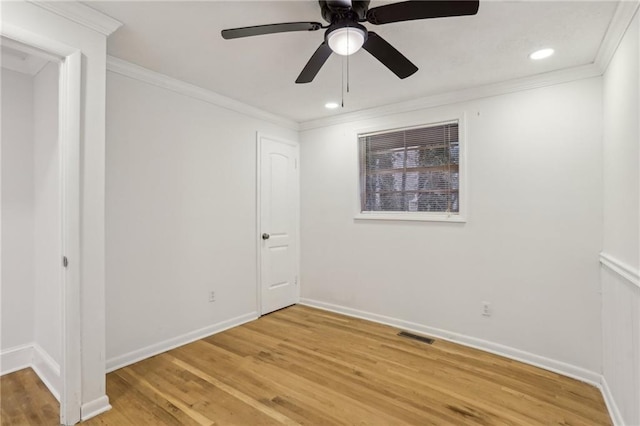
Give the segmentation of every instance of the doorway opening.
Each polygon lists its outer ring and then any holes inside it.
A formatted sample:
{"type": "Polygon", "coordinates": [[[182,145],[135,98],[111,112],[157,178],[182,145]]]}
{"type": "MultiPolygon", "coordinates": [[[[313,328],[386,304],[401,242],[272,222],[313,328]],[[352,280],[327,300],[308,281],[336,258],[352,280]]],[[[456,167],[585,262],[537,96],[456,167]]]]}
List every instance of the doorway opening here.
{"type": "Polygon", "coordinates": [[[0,369],[3,391],[2,416],[8,420],[21,414],[10,412],[26,402],[42,404],[39,408],[47,422],[59,418],[61,424],[74,424],[80,420],[79,187],[80,53],[51,41],[16,31],[25,40],[11,38],[4,29],[0,44],[2,59],[2,132],[0,156],[0,277],[1,308],[0,313],[0,369]],[[21,392],[13,393],[9,388],[17,383],[21,392]]]}

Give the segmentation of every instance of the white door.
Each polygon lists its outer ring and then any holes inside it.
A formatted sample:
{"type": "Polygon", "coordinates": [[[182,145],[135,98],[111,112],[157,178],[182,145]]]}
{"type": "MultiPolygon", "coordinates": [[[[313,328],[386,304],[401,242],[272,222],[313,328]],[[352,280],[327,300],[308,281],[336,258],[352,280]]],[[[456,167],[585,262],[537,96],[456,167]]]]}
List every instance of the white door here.
{"type": "Polygon", "coordinates": [[[260,273],[260,286],[261,314],[265,314],[296,303],[299,297],[297,273],[298,265],[298,215],[299,211],[298,194],[298,146],[259,135],[259,175],[260,179],[259,208],[260,273]]]}

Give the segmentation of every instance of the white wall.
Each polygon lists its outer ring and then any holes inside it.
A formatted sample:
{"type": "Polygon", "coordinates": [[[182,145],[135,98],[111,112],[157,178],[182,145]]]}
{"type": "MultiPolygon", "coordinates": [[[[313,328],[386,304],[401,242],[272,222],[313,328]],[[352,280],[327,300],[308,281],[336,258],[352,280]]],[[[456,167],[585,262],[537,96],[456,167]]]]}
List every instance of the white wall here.
{"type": "Polygon", "coordinates": [[[1,167],[2,251],[1,299],[1,329],[0,352],[6,352],[18,346],[32,344],[34,337],[34,225],[34,184],[33,161],[34,156],[33,141],[33,77],[2,68],[2,86],[1,167]]]}
{"type": "Polygon", "coordinates": [[[61,344],[62,319],[61,314],[61,255],[61,229],[60,156],[58,138],[58,64],[49,62],[34,78],[33,148],[34,152],[33,164],[34,182],[34,227],[35,309],[34,340],[59,366],[62,361],[61,344]]]}
{"type": "Polygon", "coordinates": [[[637,276],[640,266],[640,135],[639,124],[640,110],[639,106],[640,92],[640,42],[639,17],[636,13],[604,76],[604,148],[603,152],[604,188],[604,235],[603,254],[634,279],[625,278],[608,267],[603,267],[602,273],[603,313],[603,373],[618,410],[625,423],[631,425],[640,424],[640,283],[637,276]]]}
{"type": "Polygon", "coordinates": [[[463,103],[305,131],[301,133],[302,298],[307,302],[366,312],[454,333],[483,346],[522,355],[529,359],[597,381],[601,366],[601,330],[598,259],[602,238],[602,168],[601,153],[602,119],[601,78],[595,78],[463,103]],[[393,128],[436,121],[466,113],[466,143],[468,166],[468,222],[464,224],[430,222],[354,221],[358,195],[357,130],[393,128]],[[481,317],[481,301],[491,302],[493,317],[481,317]]]}
{"type": "Polygon", "coordinates": [[[640,235],[638,182],[640,177],[638,165],[639,145],[638,123],[639,119],[638,99],[639,95],[638,66],[639,49],[638,34],[638,15],[636,14],[604,76],[604,149],[603,153],[604,165],[604,251],[624,263],[637,268],[640,261],[640,248],[638,237],[640,235]]]}
{"type": "Polygon", "coordinates": [[[222,323],[255,316],[257,311],[256,298],[256,131],[295,141],[298,133],[260,120],[109,71],[107,80],[107,366],[113,368],[163,350],[192,336],[213,331],[222,323]],[[216,291],[216,303],[209,303],[209,291],[216,291]]]}
{"type": "Polygon", "coordinates": [[[103,34],[44,9],[33,3],[24,1],[3,2],[1,18],[4,28],[11,26],[36,35],[53,39],[58,42],[81,50],[83,73],[82,81],[81,174],[81,268],[82,364],[82,392],[81,399],[86,416],[109,407],[105,385],[105,277],[104,260],[105,240],[104,236],[105,186],[105,87],[106,61],[106,38],[103,34]]]}
{"type": "Polygon", "coordinates": [[[49,63],[34,77],[2,69],[2,124],[2,341],[0,347],[0,360],[3,374],[31,366],[58,399],[60,392],[61,334],[61,287],[60,192],[58,138],[58,64],[49,63]]]}

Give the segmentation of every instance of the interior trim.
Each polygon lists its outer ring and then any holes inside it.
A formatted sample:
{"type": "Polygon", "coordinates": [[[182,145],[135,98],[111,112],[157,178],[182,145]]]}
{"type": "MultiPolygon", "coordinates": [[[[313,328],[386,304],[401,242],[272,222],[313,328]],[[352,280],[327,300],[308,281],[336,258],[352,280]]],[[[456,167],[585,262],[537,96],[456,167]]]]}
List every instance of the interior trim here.
{"type": "Polygon", "coordinates": [[[259,316],[257,312],[253,312],[226,320],[164,340],[136,350],[117,356],[111,358],[106,361],[106,372],[108,373],[153,356],[201,339],[257,319],[259,316]]]}
{"type": "Polygon", "coordinates": [[[596,372],[577,366],[497,343],[474,337],[432,327],[408,321],[342,306],[301,297],[300,304],[345,315],[395,327],[400,329],[441,339],[502,356],[566,376],[599,387],[601,380],[601,375],[596,372]]]}
{"type": "MultiPolygon", "coordinates": [[[[430,108],[550,86],[588,78],[601,76],[605,71],[623,36],[639,7],[640,3],[631,1],[619,3],[593,63],[546,73],[439,94],[334,116],[301,122],[282,117],[224,96],[217,93],[150,70],[112,56],[107,56],[107,70],[133,78],[240,113],[298,131],[303,131],[372,118],[430,108]]],[[[62,14],[60,10],[53,10],[57,13],[62,14]]]]}
{"type": "Polygon", "coordinates": [[[298,123],[294,121],[271,113],[227,97],[207,89],[202,88],[148,69],[121,59],[107,55],[107,70],[119,74],[205,102],[239,113],[261,120],[267,121],[280,126],[297,131],[299,130],[298,123]]]}
{"type": "Polygon", "coordinates": [[[26,0],[33,4],[77,23],[100,33],[106,36],[110,35],[123,25],[121,22],[86,5],[75,1],[42,1],[26,0]]]}
{"type": "Polygon", "coordinates": [[[10,374],[26,368],[31,368],[45,385],[55,398],[60,401],[61,378],[60,369],[60,365],[46,352],[36,343],[30,343],[24,345],[16,346],[0,352],[0,364],[2,368],[0,375],[10,374]]]}
{"type": "Polygon", "coordinates": [[[598,76],[602,74],[595,64],[580,66],[506,81],[438,94],[368,109],[307,121],[300,123],[300,131],[304,131],[341,124],[370,119],[396,114],[437,107],[478,99],[545,87],[598,76]]]}
{"type": "Polygon", "coordinates": [[[397,103],[339,115],[301,122],[299,130],[303,131],[361,120],[376,118],[382,116],[430,108],[478,99],[549,86],[587,78],[601,76],[605,71],[634,16],[640,6],[640,1],[622,1],[618,5],[593,63],[531,76],[434,95],[397,103]]]}
{"type": "Polygon", "coordinates": [[[640,6],[640,2],[636,1],[620,1],[618,5],[605,35],[599,49],[594,62],[599,68],[602,74],[604,74],[618,47],[627,29],[631,23],[640,6]]]}
{"type": "Polygon", "coordinates": [[[604,375],[603,375],[601,379],[601,384],[600,388],[606,405],[612,421],[615,426],[624,426],[624,420],[620,411],[616,403],[610,388],[608,384],[604,375]]]}
{"type": "Polygon", "coordinates": [[[614,272],[635,286],[640,288],[640,271],[630,266],[610,255],[606,253],[602,252],[600,255],[600,262],[602,266],[606,267],[610,270],[614,272]]]}
{"type": "Polygon", "coordinates": [[[60,372],[60,365],[45,351],[37,343],[33,343],[33,350],[31,363],[30,367],[34,370],[41,380],[49,390],[56,400],[60,401],[60,392],[62,389],[62,380],[60,372]]]}
{"type": "Polygon", "coordinates": [[[85,421],[100,414],[110,410],[112,407],[109,402],[108,396],[104,395],[90,402],[86,403],[81,406],[81,420],[85,421]]]}
{"type": "Polygon", "coordinates": [[[371,321],[445,340],[498,355],[563,375],[589,384],[597,388],[601,391],[610,416],[616,426],[624,425],[621,415],[604,377],[599,373],[570,364],[497,343],[465,335],[423,325],[399,319],[306,298],[301,298],[299,304],[341,314],[352,317],[371,321]]]}
{"type": "Polygon", "coordinates": [[[33,343],[21,345],[9,348],[0,352],[0,376],[1,376],[15,372],[31,366],[33,357],[33,343]]]}

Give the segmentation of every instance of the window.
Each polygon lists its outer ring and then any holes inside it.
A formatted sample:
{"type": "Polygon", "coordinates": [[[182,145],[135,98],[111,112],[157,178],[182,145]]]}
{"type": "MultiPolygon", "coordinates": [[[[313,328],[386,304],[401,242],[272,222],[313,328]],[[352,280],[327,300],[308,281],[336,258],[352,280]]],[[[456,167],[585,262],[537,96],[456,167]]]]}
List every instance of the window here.
{"type": "Polygon", "coordinates": [[[417,213],[437,213],[449,215],[458,215],[460,211],[460,157],[459,122],[455,121],[412,128],[359,135],[361,212],[366,213],[402,212],[417,213]]]}

